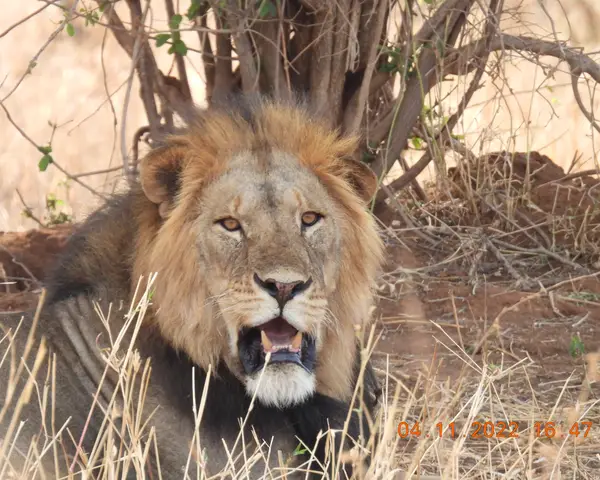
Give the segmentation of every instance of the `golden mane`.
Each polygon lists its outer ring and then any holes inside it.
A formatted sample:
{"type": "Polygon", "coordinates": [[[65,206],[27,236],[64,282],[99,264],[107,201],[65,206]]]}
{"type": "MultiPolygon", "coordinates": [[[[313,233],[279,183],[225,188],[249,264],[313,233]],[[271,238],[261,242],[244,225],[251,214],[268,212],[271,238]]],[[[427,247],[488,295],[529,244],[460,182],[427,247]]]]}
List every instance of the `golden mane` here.
{"type": "Polygon", "coordinates": [[[199,208],[199,198],[203,188],[227,168],[227,160],[240,151],[279,150],[293,155],[318,177],[344,215],[338,288],[328,300],[334,320],[334,327],[328,329],[325,340],[327,347],[317,369],[317,388],[320,393],[345,400],[350,395],[355,352],[355,329],[368,325],[375,277],[383,259],[383,247],[373,219],[359,193],[361,185],[356,185],[356,161],[349,161],[356,149],[356,138],[344,137],[312,117],[308,111],[295,105],[283,105],[265,101],[252,106],[249,114],[214,109],[206,111],[184,133],[168,137],[164,146],[152,151],[142,162],[142,186],[149,200],[141,199],[136,215],[137,235],[132,282],[137,282],[141,275],[146,277],[153,272],[158,272],[156,291],[152,300],[157,308],[150,322],[177,348],[181,348],[198,364],[205,369],[221,360],[228,345],[226,332],[207,290],[208,278],[196,267],[198,260],[195,219],[199,208]],[[158,183],[174,171],[179,183],[177,196],[166,218],[161,218],[158,204],[166,193],[164,183],[158,183]]]}

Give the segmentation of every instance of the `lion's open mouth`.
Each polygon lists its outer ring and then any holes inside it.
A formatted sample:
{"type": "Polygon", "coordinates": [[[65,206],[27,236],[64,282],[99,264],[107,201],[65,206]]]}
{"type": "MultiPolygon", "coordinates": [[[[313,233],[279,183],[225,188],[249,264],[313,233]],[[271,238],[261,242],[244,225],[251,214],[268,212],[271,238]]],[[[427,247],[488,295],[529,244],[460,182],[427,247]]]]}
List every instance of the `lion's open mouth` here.
{"type": "Polygon", "coordinates": [[[238,349],[240,359],[245,371],[249,375],[258,371],[264,366],[266,354],[271,352],[270,364],[283,363],[295,363],[311,374],[315,366],[316,350],[314,338],[308,334],[304,334],[296,329],[281,317],[276,318],[258,327],[250,328],[243,328],[238,335],[238,349]]]}

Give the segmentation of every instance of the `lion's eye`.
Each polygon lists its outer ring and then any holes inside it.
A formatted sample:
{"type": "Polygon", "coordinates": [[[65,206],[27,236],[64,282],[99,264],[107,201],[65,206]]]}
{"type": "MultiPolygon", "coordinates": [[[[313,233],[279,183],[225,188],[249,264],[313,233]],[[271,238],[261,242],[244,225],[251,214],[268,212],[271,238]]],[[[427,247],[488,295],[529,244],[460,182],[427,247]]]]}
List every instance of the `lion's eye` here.
{"type": "Polygon", "coordinates": [[[225,230],[232,232],[237,231],[241,229],[241,225],[239,221],[231,217],[227,217],[216,221],[216,223],[220,224],[225,230]]]}
{"type": "Polygon", "coordinates": [[[302,223],[303,227],[309,227],[314,225],[320,221],[323,217],[321,214],[314,212],[309,211],[304,213],[301,218],[302,223]]]}

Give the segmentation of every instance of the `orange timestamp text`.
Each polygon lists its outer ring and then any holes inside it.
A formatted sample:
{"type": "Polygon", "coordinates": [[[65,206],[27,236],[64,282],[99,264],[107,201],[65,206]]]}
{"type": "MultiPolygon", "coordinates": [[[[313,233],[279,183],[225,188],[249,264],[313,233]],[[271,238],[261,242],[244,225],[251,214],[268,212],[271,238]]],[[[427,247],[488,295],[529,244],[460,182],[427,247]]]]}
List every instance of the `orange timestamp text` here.
{"type": "MultiPolygon", "coordinates": [[[[509,422],[501,421],[495,422],[487,421],[483,422],[479,421],[473,421],[467,433],[457,434],[457,430],[455,422],[450,422],[446,426],[441,422],[435,423],[434,434],[425,434],[426,438],[448,436],[453,439],[459,437],[475,439],[486,438],[519,438],[521,430],[519,422],[509,422]]],[[[546,422],[538,421],[533,423],[533,435],[537,438],[566,438],[566,436],[587,438],[592,427],[592,421],[587,421],[575,422],[570,427],[567,433],[560,433],[556,426],[556,422],[546,422]]],[[[421,425],[418,421],[411,423],[403,421],[398,424],[397,433],[402,438],[412,437],[422,437],[421,425]]]]}

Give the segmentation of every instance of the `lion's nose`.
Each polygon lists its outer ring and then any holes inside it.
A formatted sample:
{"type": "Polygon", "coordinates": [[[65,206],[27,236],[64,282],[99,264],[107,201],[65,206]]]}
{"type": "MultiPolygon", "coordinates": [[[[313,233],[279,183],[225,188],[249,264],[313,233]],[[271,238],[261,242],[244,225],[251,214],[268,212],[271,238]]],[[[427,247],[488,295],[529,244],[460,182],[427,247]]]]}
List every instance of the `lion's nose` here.
{"type": "Polygon", "coordinates": [[[271,278],[263,280],[255,273],[254,276],[254,280],[258,286],[267,292],[271,296],[276,299],[281,309],[283,309],[284,305],[296,295],[308,289],[312,282],[312,278],[310,278],[306,281],[284,282],[279,282],[271,278]]]}

